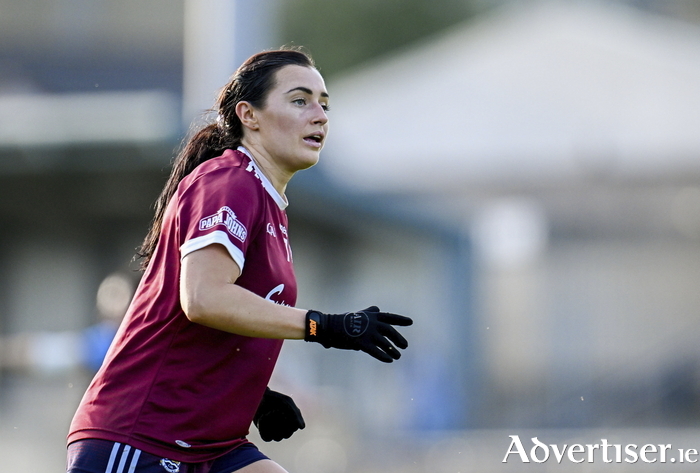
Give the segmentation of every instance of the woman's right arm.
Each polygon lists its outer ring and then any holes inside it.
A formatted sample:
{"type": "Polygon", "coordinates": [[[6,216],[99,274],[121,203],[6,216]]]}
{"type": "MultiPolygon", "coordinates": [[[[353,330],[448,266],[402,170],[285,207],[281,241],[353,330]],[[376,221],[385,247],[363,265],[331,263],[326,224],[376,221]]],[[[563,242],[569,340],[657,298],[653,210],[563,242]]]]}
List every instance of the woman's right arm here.
{"type": "Polygon", "coordinates": [[[275,304],[234,283],[240,275],[240,269],[224,247],[218,244],[213,244],[187,254],[181,262],[180,303],[186,315],[192,322],[228,332],[251,337],[282,339],[304,339],[306,310],[275,304]]]}
{"type": "Polygon", "coordinates": [[[240,275],[240,269],[222,245],[213,244],[187,254],[182,261],[180,288],[180,301],[185,314],[192,322],[228,332],[251,337],[283,339],[302,339],[312,342],[317,342],[327,348],[361,350],[384,362],[390,362],[401,357],[398,348],[405,349],[409,343],[393,326],[411,326],[412,319],[400,315],[382,312],[374,306],[361,311],[341,314],[326,314],[313,310],[309,311],[275,304],[234,283],[240,275]]]}

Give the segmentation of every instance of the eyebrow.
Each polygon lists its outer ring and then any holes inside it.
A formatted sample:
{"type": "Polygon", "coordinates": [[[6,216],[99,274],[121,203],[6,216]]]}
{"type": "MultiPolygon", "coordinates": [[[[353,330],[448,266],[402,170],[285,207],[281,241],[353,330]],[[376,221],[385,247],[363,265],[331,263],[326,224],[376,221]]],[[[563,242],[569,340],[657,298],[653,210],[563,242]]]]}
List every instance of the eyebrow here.
{"type": "MultiPolygon", "coordinates": [[[[298,87],[293,88],[286,92],[288,94],[294,91],[299,90],[310,95],[314,95],[313,94],[312,90],[305,87],[300,86],[298,87]]],[[[321,92],[321,97],[329,98],[329,94],[326,92],[321,92]]]]}

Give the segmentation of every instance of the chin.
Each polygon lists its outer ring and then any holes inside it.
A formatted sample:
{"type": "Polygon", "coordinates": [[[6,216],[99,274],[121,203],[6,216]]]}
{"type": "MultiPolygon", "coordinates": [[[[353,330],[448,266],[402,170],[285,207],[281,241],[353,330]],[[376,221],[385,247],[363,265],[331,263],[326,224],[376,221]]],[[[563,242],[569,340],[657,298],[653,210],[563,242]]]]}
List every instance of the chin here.
{"type": "Polygon", "coordinates": [[[298,163],[298,169],[301,170],[307,169],[317,164],[319,160],[320,153],[315,153],[312,155],[307,155],[301,158],[298,163]]]}

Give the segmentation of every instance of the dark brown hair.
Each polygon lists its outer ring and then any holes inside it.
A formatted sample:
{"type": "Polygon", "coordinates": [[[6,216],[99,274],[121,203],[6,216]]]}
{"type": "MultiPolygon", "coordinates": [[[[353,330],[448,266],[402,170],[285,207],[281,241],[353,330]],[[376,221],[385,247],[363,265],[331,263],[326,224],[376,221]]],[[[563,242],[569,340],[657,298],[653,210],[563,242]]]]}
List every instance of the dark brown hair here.
{"type": "Polygon", "coordinates": [[[263,108],[268,94],[275,84],[275,73],[284,66],[293,65],[315,67],[313,60],[308,54],[298,49],[282,49],[262,52],[252,56],[242,64],[221,91],[211,112],[216,112],[216,121],[205,125],[184,141],[180,151],[175,158],[169,178],[155,204],[155,214],[148,233],[139,250],[137,257],[142,258],[141,267],[142,271],[148,266],[159,239],[165,210],[180,181],[202,163],[221,154],[226,149],[234,149],[239,146],[243,137],[243,126],[235,112],[236,105],[242,101],[246,101],[256,108],[263,108]]]}

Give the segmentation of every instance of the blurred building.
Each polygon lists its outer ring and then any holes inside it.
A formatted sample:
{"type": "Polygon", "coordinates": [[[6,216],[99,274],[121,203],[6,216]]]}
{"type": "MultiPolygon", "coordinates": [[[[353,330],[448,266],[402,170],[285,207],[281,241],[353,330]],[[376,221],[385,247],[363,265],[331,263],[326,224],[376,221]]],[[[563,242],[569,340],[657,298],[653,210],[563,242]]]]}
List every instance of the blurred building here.
{"type": "MultiPolygon", "coordinates": [[[[467,311],[470,342],[477,338],[482,399],[469,421],[487,426],[554,426],[697,424],[700,404],[698,369],[698,282],[700,253],[700,29],[695,25],[618,6],[582,2],[560,3],[545,2],[507,7],[408,51],[345,75],[333,84],[334,130],[322,167],[340,187],[394,197],[397,207],[416,215],[431,215],[436,221],[468,232],[473,251],[473,312],[467,311]]],[[[418,324],[435,323],[428,317],[418,324]]]]}
{"type": "MultiPolygon", "coordinates": [[[[341,312],[370,304],[415,317],[416,325],[406,331],[411,345],[401,362],[386,367],[368,357],[287,342],[275,377],[327,431],[307,429],[299,452],[318,444],[348,456],[362,437],[377,441],[395,434],[469,428],[696,425],[700,396],[700,353],[697,349],[700,264],[700,34],[696,26],[622,7],[529,3],[500,9],[398,55],[370,63],[328,84],[333,103],[331,138],[320,165],[297,176],[289,188],[292,241],[300,286],[299,306],[341,312]]],[[[210,16],[197,21],[192,2],[39,2],[31,10],[11,1],[0,2],[0,206],[0,334],[78,331],[96,322],[95,295],[102,280],[115,270],[135,270],[130,260],[144,235],[171,159],[193,113],[209,106],[201,91],[187,91],[188,62],[182,31],[197,32],[223,2],[207,0],[210,16]]],[[[0,450],[16,471],[32,471],[33,445],[40,444],[49,462],[62,462],[64,432],[88,378],[82,370],[20,373],[0,370],[0,450]]],[[[225,38],[211,37],[199,49],[225,39],[238,45],[233,56],[272,45],[264,36],[247,44],[232,29],[225,38]]],[[[216,61],[217,74],[228,74],[239,60],[216,61]]],[[[239,12],[260,7],[265,2],[239,1],[239,12]]],[[[188,70],[204,75],[206,65],[188,70]]]]}

